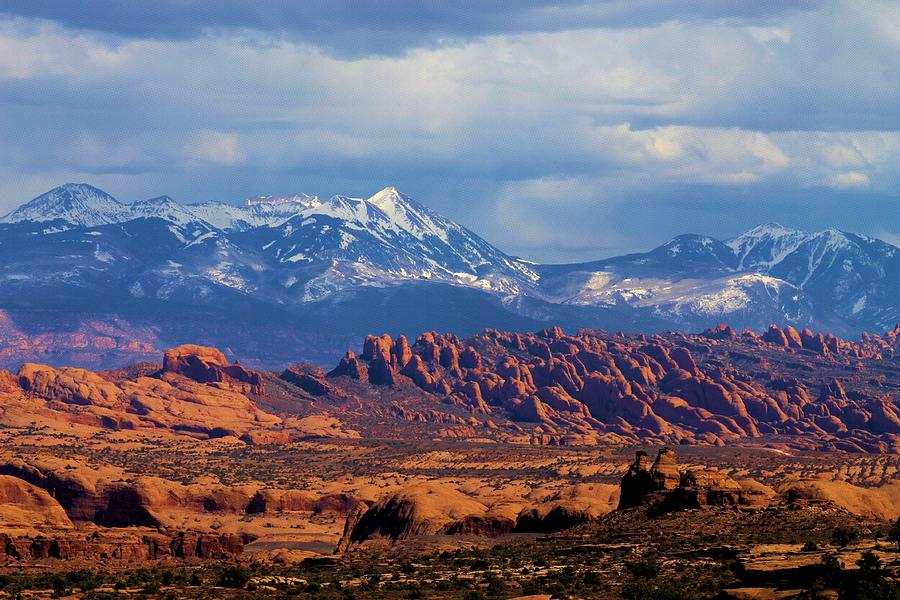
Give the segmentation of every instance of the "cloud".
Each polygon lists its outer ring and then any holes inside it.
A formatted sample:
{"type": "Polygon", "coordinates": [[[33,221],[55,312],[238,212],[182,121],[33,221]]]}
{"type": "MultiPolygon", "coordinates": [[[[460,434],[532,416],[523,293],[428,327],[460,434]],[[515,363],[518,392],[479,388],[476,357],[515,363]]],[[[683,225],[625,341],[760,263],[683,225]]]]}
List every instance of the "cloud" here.
{"type": "Polygon", "coordinates": [[[778,1],[704,0],[686,3],[675,0],[609,0],[591,3],[583,0],[466,0],[451,2],[424,2],[413,0],[363,3],[343,0],[266,0],[234,0],[212,3],[202,0],[157,0],[151,3],[110,0],[6,0],[0,10],[9,15],[50,20],[70,28],[90,30],[132,38],[177,40],[249,30],[311,43],[343,55],[398,55],[413,47],[427,47],[489,35],[563,31],[591,27],[648,27],[671,21],[696,22],[725,19],[761,24],[782,15],[814,9],[820,2],[810,0],[778,1]]]}
{"type": "MultiPolygon", "coordinates": [[[[541,251],[554,244],[556,256],[579,255],[586,246],[619,247],[669,231],[663,221],[646,231],[613,228],[608,224],[651,195],[678,208],[693,198],[707,210],[715,210],[714,198],[738,197],[777,218],[780,199],[797,194],[807,199],[835,192],[849,198],[895,198],[900,180],[900,59],[896,52],[898,7],[890,2],[777,3],[759,2],[489,2],[466,14],[459,3],[371,4],[354,11],[338,3],[222,3],[217,12],[200,2],[4,2],[9,18],[0,17],[0,149],[6,172],[22,174],[23,194],[0,197],[0,213],[55,175],[117,186],[111,191],[128,198],[164,193],[189,201],[291,191],[363,194],[392,183],[493,239],[541,251]],[[527,237],[520,234],[527,218],[533,221],[527,237]]],[[[855,221],[848,204],[833,203],[834,225],[855,221]]],[[[679,215],[660,200],[660,214],[679,215]]],[[[736,218],[722,211],[723,228],[736,218]]]]}
{"type": "Polygon", "coordinates": [[[184,149],[184,154],[190,159],[228,165],[236,165],[242,158],[242,154],[238,146],[238,141],[236,136],[232,134],[208,130],[202,130],[196,133],[194,137],[184,149]]]}
{"type": "Polygon", "coordinates": [[[867,174],[856,171],[850,171],[829,175],[827,180],[831,186],[838,188],[846,188],[867,187],[870,182],[867,174]]]}

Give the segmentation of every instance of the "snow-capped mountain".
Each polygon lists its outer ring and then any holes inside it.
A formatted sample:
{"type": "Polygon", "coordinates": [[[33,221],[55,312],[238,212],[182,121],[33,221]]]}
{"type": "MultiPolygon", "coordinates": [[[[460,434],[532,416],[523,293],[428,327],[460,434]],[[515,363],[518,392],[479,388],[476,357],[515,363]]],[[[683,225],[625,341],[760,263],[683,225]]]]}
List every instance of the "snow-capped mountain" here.
{"type": "Polygon", "coordinates": [[[4,216],[0,222],[11,223],[27,221],[34,222],[43,222],[62,220],[72,225],[84,227],[92,227],[105,224],[120,222],[129,218],[130,214],[126,206],[105,192],[88,184],[67,183],[41,195],[4,216]]]}
{"type": "Polygon", "coordinates": [[[632,329],[701,329],[722,321],[760,329],[773,322],[830,329],[843,334],[889,328],[900,319],[900,249],[879,240],[835,230],[807,233],[772,224],[758,226],[728,241],[695,234],[681,235],[650,251],[581,264],[538,265],[510,257],[469,230],[389,187],[366,199],[337,196],[324,200],[304,194],[250,198],[239,206],[217,203],[185,205],[163,196],[126,204],[86,184],[65,184],[23,205],[0,221],[0,310],[18,308],[136,314],[154,324],[169,322],[172,313],[207,322],[213,314],[235,332],[255,339],[255,326],[301,327],[320,335],[353,335],[374,329],[418,333],[412,328],[448,326],[463,332],[488,326],[529,327],[542,323],[632,329]]]}
{"type": "Polygon", "coordinates": [[[738,258],[737,269],[765,269],[777,264],[797,249],[798,246],[809,238],[810,234],[784,227],[776,223],[769,223],[755,227],[725,243],[738,258]]]}
{"type": "Polygon", "coordinates": [[[711,319],[761,326],[767,321],[812,325],[818,323],[845,330],[870,328],[876,330],[892,326],[900,317],[900,306],[896,299],[900,290],[900,249],[886,242],[833,229],[812,233],[795,230],[774,223],[759,226],[725,242],[707,236],[682,235],[649,252],[618,257],[590,263],[538,267],[541,291],[553,301],[584,306],[623,305],[653,309],[654,313],[680,324],[699,326],[711,319]]]}
{"type": "MultiPolygon", "coordinates": [[[[105,204],[94,203],[89,214],[79,205],[69,210],[63,205],[51,215],[62,227],[35,231],[37,211],[43,207],[43,196],[11,214],[8,227],[0,227],[0,252],[17,240],[15,259],[0,267],[0,281],[16,282],[5,290],[64,285],[81,291],[92,290],[103,279],[106,299],[118,296],[166,301],[177,298],[214,306],[221,296],[245,295],[255,300],[298,308],[360,286],[377,287],[415,282],[450,284],[500,296],[522,293],[538,279],[528,265],[503,253],[470,231],[389,187],[366,199],[335,196],[324,202],[312,195],[260,196],[235,206],[213,203],[182,205],[165,196],[124,204],[110,197],[105,204]],[[67,231],[67,236],[50,236],[51,231],[67,231]],[[29,267],[29,246],[36,251],[29,267]],[[32,237],[40,232],[40,243],[32,237]]],[[[70,188],[85,193],[84,187],[67,185],[44,195],[55,198],[70,188]]]]}
{"type": "Polygon", "coordinates": [[[305,209],[314,207],[320,204],[319,197],[302,194],[284,195],[260,196],[245,200],[241,207],[218,202],[212,202],[193,204],[185,207],[195,216],[225,231],[242,231],[263,226],[278,226],[305,209]]]}
{"type": "Polygon", "coordinates": [[[130,204],[121,202],[105,192],[88,184],[78,183],[66,183],[36,198],[1,218],[0,223],[30,222],[64,221],[70,225],[86,227],[125,222],[139,218],[160,218],[175,223],[202,222],[214,228],[226,231],[241,231],[266,225],[273,226],[279,225],[305,209],[317,206],[320,202],[317,197],[303,194],[272,196],[261,196],[245,200],[241,207],[218,202],[213,202],[185,205],[176,202],[167,195],[134,202],[130,204]]]}
{"type": "Polygon", "coordinates": [[[381,285],[413,280],[440,281],[502,293],[519,293],[523,281],[533,281],[537,277],[524,263],[512,259],[468,230],[406,197],[393,188],[386,188],[368,199],[334,196],[327,201],[309,206],[276,228],[258,228],[243,238],[274,264],[318,267],[320,271],[300,287],[304,301],[317,300],[351,285],[381,285]]]}
{"type": "Polygon", "coordinates": [[[137,201],[125,207],[127,211],[118,222],[124,222],[138,218],[156,218],[182,226],[193,225],[207,231],[211,229],[208,223],[183,206],[167,196],[161,196],[144,200],[137,201]]]}

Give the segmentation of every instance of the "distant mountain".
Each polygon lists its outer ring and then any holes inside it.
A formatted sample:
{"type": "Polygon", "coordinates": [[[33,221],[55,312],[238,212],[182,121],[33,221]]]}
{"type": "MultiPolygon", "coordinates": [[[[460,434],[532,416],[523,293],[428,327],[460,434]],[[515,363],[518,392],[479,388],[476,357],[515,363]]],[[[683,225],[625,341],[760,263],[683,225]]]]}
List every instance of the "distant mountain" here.
{"type": "Polygon", "coordinates": [[[734,324],[761,327],[767,322],[784,322],[807,326],[815,325],[844,332],[887,329],[900,320],[900,249],[886,242],[832,229],[814,233],[792,230],[773,223],[756,227],[726,242],[704,236],[682,235],[649,252],[580,264],[535,267],[541,277],[539,289],[550,301],[587,306],[618,305],[652,309],[654,313],[682,327],[701,328],[713,320],[724,320],[734,324]]]}
{"type": "Polygon", "coordinates": [[[90,185],[67,183],[43,194],[16,209],[2,218],[2,222],[13,223],[26,221],[35,222],[43,222],[62,220],[72,225],[83,227],[92,227],[105,224],[116,223],[131,217],[127,207],[105,192],[90,185]]]}
{"type": "MultiPolygon", "coordinates": [[[[390,187],[367,199],[336,196],[326,200],[303,194],[251,198],[239,206],[216,203],[184,205],[164,196],[127,204],[87,184],[64,184],[28,202],[0,220],[0,308],[12,314],[38,315],[45,328],[55,329],[48,315],[67,313],[66,328],[83,313],[116,315],[162,331],[161,336],[180,336],[185,323],[204,323],[208,344],[243,346],[242,356],[270,360],[284,344],[284,335],[312,336],[339,353],[345,340],[370,330],[416,333],[415,327],[450,328],[464,334],[492,325],[512,329],[552,323],[572,328],[584,326],[634,330],[699,330],[724,320],[737,327],[763,328],[773,321],[849,334],[890,329],[900,318],[900,250],[886,242],[836,230],[808,233],[768,223],[727,241],[693,234],[679,236],[651,251],[580,264],[538,265],[507,255],[472,232],[390,187]]],[[[162,338],[161,344],[186,340],[162,338]]]]}

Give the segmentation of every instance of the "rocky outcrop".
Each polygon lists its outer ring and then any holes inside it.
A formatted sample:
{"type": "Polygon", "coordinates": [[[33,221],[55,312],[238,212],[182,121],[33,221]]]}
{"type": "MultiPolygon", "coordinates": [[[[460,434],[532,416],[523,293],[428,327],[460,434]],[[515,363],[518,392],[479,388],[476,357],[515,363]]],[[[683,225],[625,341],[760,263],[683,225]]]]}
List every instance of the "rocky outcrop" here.
{"type": "Polygon", "coordinates": [[[618,488],[604,484],[582,484],[566,487],[547,497],[517,504],[506,501],[488,505],[452,487],[429,483],[409,486],[381,499],[370,507],[360,503],[349,513],[341,539],[334,553],[345,553],[351,546],[372,540],[396,541],[425,535],[466,535],[493,537],[512,532],[548,532],[568,528],[597,518],[611,511],[618,499],[618,488]]]}
{"type": "Polygon", "coordinates": [[[344,494],[319,494],[304,490],[278,489],[264,489],[257,491],[246,505],[246,514],[276,514],[281,513],[304,512],[318,514],[333,513],[342,515],[352,511],[355,506],[361,502],[358,498],[344,494]]]}
{"type": "Polygon", "coordinates": [[[866,488],[853,485],[847,482],[816,479],[805,479],[784,484],[778,491],[781,500],[792,505],[800,505],[818,503],[827,503],[841,508],[854,514],[867,516],[886,521],[892,521],[900,518],[900,481],[894,481],[878,487],[866,488]]]}
{"type": "Polygon", "coordinates": [[[368,379],[368,368],[358,360],[354,352],[348,350],[346,354],[342,359],[339,364],[331,371],[327,375],[327,377],[347,377],[356,380],[368,379]]]}
{"type": "Polygon", "coordinates": [[[222,353],[218,349],[190,344],[186,344],[166,351],[164,355],[163,368],[164,372],[176,373],[200,383],[211,383],[216,382],[237,384],[242,390],[245,383],[249,391],[255,394],[261,394],[263,390],[262,378],[260,373],[246,369],[238,363],[230,364],[222,353]]]}
{"type": "Polygon", "coordinates": [[[652,465],[649,472],[652,480],[654,489],[661,491],[669,491],[678,487],[681,480],[681,475],[678,470],[676,457],[674,449],[669,448],[664,448],[659,451],[656,459],[652,465]]]}
{"type": "Polygon", "coordinates": [[[45,490],[22,479],[7,475],[0,475],[0,530],[7,532],[11,530],[41,531],[71,529],[73,525],[62,506],[45,490]]]}
{"type": "Polygon", "coordinates": [[[649,470],[648,455],[645,451],[641,450],[636,453],[635,461],[629,467],[621,481],[620,488],[621,489],[618,509],[630,508],[642,504],[647,497],[655,490],[655,484],[649,470]]]}
{"type": "Polygon", "coordinates": [[[96,406],[106,408],[118,408],[122,406],[123,400],[122,390],[114,384],[93,372],[82,369],[66,367],[54,368],[48,366],[26,363],[18,371],[18,382],[23,390],[37,396],[62,403],[83,406],[96,406]]]}
{"type": "Polygon", "coordinates": [[[454,489],[436,485],[422,484],[405,489],[380,501],[367,510],[352,529],[349,537],[350,543],[358,542],[378,537],[394,540],[423,535],[431,535],[444,532],[459,520],[469,517],[486,515],[487,507],[454,489]]]}
{"type": "Polygon", "coordinates": [[[562,489],[532,506],[525,507],[519,514],[515,523],[515,532],[552,532],[570,528],[580,524],[594,520],[612,511],[619,498],[619,491],[615,486],[607,484],[577,484],[562,489]]]}
{"type": "Polygon", "coordinates": [[[243,514],[255,490],[238,487],[227,487],[219,485],[185,485],[153,477],[126,478],[122,470],[111,467],[99,468],[62,459],[45,457],[28,460],[10,459],[0,465],[0,473],[25,481],[49,495],[65,512],[71,521],[92,522],[103,527],[125,527],[136,526],[157,527],[166,525],[171,514],[187,510],[202,512],[224,511],[243,514]]]}
{"type": "Polygon", "coordinates": [[[618,506],[619,510],[652,505],[656,510],[670,511],[711,506],[736,506],[742,504],[760,505],[762,492],[756,482],[748,486],[748,496],[752,497],[745,500],[743,486],[727,475],[714,470],[693,467],[682,470],[678,469],[676,453],[672,448],[661,448],[653,464],[647,468],[647,454],[641,450],[637,453],[635,461],[627,470],[621,481],[621,492],[618,506]]]}
{"type": "MultiPolygon", "coordinates": [[[[334,554],[342,554],[346,553],[350,546],[353,533],[370,507],[364,502],[358,502],[348,514],[341,536],[334,551],[334,554]]],[[[357,535],[358,540],[361,536],[361,531],[357,535]]]]}
{"type": "Polygon", "coordinates": [[[288,441],[293,436],[281,418],[261,410],[249,395],[263,392],[262,375],[235,364],[229,365],[219,351],[198,346],[182,346],[166,353],[164,370],[150,372],[140,369],[107,374],[101,374],[77,368],[53,367],[29,363],[22,366],[14,378],[4,378],[0,406],[0,423],[15,426],[36,418],[44,423],[74,424],[107,429],[160,429],[200,438],[239,437],[250,443],[265,439],[267,443],[288,441]]]}

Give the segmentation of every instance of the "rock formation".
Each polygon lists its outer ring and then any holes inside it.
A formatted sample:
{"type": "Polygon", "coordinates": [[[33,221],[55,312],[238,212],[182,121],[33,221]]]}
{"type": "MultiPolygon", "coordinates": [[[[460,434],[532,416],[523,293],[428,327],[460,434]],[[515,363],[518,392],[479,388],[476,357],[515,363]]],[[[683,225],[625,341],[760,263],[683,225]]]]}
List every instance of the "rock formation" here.
{"type": "Polygon", "coordinates": [[[636,453],[635,461],[629,467],[621,481],[620,488],[621,489],[618,509],[630,508],[642,504],[647,496],[655,490],[655,484],[647,463],[648,454],[641,450],[636,453]]]}
{"type": "Polygon", "coordinates": [[[200,383],[223,382],[237,384],[247,384],[249,391],[255,394],[263,393],[262,380],[260,373],[249,370],[237,363],[229,364],[223,354],[218,349],[189,344],[166,351],[164,356],[163,367],[164,372],[177,373],[200,383]]]}
{"type": "Polygon", "coordinates": [[[642,451],[638,452],[635,460],[621,480],[621,492],[618,506],[619,510],[627,509],[651,504],[658,510],[678,510],[708,506],[733,506],[746,503],[743,497],[743,487],[730,477],[717,471],[699,468],[678,469],[676,453],[673,449],[667,447],[659,450],[657,457],[651,467],[647,467],[647,454],[642,451]]]}
{"type": "MultiPolygon", "coordinates": [[[[892,354],[897,335],[869,336],[857,344],[826,335],[772,325],[762,337],[748,331],[738,334],[724,325],[697,336],[614,336],[590,331],[568,336],[558,327],[531,334],[508,333],[489,330],[465,340],[433,332],[420,335],[411,347],[404,338],[367,336],[360,359],[349,353],[328,376],[334,379],[347,377],[379,386],[395,386],[407,381],[446,404],[465,406],[472,414],[489,415],[534,425],[532,443],[562,444],[576,437],[583,444],[589,439],[656,440],[671,444],[726,444],[773,435],[815,439],[813,448],[861,451],[900,451],[900,391],[863,385],[864,391],[849,393],[841,386],[858,379],[855,361],[868,360],[886,373],[891,370],[884,357],[892,354]],[[808,390],[816,378],[805,375],[838,364],[845,377],[820,378],[822,392],[816,401],[808,390]],[[784,361],[784,367],[770,364],[772,360],[784,361]]],[[[876,383],[884,388],[887,375],[876,383]]]]}
{"type": "Polygon", "coordinates": [[[597,518],[611,511],[618,498],[618,488],[605,484],[582,484],[566,487],[549,496],[527,501],[500,501],[489,506],[453,487],[429,483],[411,485],[384,497],[370,507],[363,503],[358,504],[350,513],[345,523],[344,532],[334,552],[342,554],[355,545],[374,540],[396,541],[425,535],[469,535],[492,537],[513,532],[550,532],[568,528],[597,518]]]}
{"type": "Polygon", "coordinates": [[[19,478],[6,475],[0,475],[0,530],[7,532],[11,530],[39,531],[72,529],[73,525],[62,506],[46,491],[19,478]]]}

